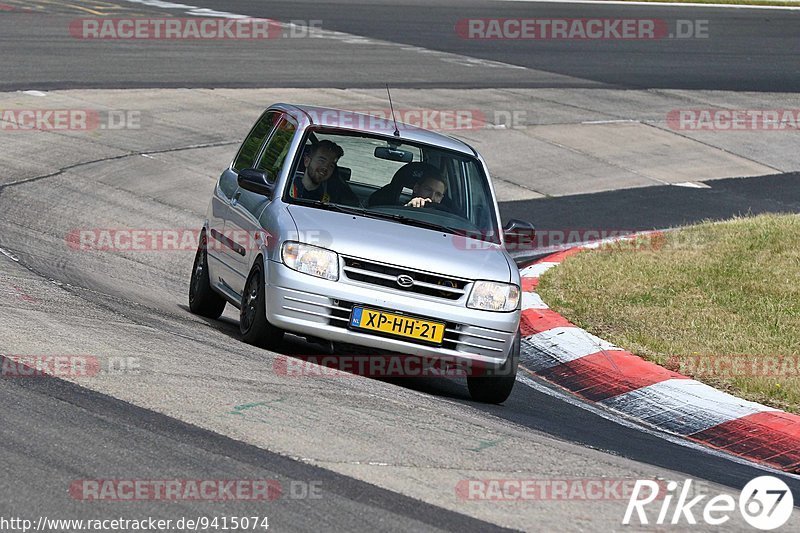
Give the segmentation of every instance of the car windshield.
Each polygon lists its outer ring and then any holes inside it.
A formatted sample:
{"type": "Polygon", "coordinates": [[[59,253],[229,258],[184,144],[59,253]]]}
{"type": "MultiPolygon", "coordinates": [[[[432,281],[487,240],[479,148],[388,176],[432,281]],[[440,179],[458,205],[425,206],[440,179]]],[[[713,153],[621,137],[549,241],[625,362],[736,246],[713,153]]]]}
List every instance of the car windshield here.
{"type": "Polygon", "coordinates": [[[500,243],[495,214],[495,206],[482,165],[475,157],[433,146],[361,133],[314,129],[307,133],[303,148],[295,161],[293,177],[289,180],[284,196],[286,201],[324,209],[338,210],[471,237],[494,243],[500,243]]]}

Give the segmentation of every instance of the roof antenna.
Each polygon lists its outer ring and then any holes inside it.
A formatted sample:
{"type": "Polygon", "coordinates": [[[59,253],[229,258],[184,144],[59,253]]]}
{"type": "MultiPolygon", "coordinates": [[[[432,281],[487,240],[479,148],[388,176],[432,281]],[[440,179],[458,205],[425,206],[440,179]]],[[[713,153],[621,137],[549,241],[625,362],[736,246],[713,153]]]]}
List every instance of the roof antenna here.
{"type": "Polygon", "coordinates": [[[399,137],[400,137],[400,133],[398,128],[392,103],[391,95],[390,93],[388,84],[386,84],[388,99],[389,97],[390,108],[392,113],[392,117],[395,125],[394,136],[399,137]]]}

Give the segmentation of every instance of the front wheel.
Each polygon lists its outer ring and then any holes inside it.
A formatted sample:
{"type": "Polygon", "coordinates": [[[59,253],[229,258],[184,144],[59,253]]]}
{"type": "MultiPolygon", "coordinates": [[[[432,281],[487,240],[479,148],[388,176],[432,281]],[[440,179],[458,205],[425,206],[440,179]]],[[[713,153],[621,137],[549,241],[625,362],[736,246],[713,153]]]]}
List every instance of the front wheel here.
{"type": "Polygon", "coordinates": [[[484,403],[499,404],[504,402],[510,395],[515,384],[520,354],[520,335],[518,332],[506,362],[500,367],[488,369],[486,375],[478,376],[467,376],[467,383],[471,398],[476,401],[484,403]]]}
{"type": "Polygon", "coordinates": [[[211,289],[208,267],[207,254],[207,237],[205,231],[201,235],[193,266],[192,276],[189,289],[189,308],[192,313],[209,318],[216,319],[221,315],[224,310],[226,304],[226,300],[211,289]]]}
{"type": "Polygon", "coordinates": [[[265,291],[265,279],[263,269],[259,259],[253,267],[248,278],[242,298],[240,310],[240,332],[245,343],[266,348],[272,348],[279,345],[283,337],[284,332],[269,323],[266,318],[265,291]]]}

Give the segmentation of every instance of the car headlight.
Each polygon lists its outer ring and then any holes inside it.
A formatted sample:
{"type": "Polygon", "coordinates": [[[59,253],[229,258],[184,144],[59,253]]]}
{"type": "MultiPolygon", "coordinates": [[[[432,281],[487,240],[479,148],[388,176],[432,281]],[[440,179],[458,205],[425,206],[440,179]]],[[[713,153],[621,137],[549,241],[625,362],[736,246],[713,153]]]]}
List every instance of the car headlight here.
{"type": "Polygon", "coordinates": [[[339,276],[339,267],[338,254],[330,250],[297,242],[287,241],[282,245],[282,259],[285,265],[293,270],[314,276],[334,281],[337,281],[339,276]]]}
{"type": "Polygon", "coordinates": [[[518,286],[513,284],[485,281],[476,281],[473,286],[467,303],[467,307],[476,309],[507,312],[515,310],[518,306],[520,295],[520,290],[518,286]]]}

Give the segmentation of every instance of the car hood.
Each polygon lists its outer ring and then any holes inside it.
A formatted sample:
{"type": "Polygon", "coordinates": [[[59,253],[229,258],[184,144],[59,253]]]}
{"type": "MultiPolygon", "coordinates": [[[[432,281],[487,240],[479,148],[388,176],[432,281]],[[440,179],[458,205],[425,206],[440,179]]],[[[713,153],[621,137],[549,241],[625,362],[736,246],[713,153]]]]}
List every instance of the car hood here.
{"type": "Polygon", "coordinates": [[[328,248],[340,254],[428,272],[471,280],[480,279],[507,282],[512,280],[511,271],[505,250],[499,245],[490,244],[442,232],[396,222],[330,211],[298,205],[289,205],[288,209],[297,226],[300,241],[328,248]]]}

